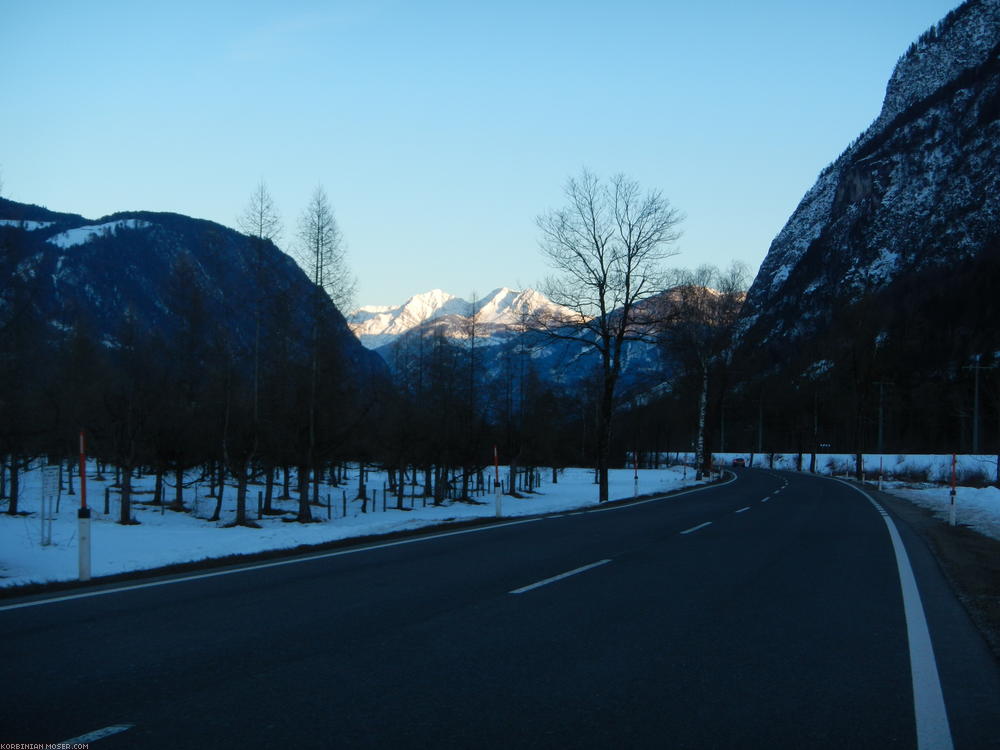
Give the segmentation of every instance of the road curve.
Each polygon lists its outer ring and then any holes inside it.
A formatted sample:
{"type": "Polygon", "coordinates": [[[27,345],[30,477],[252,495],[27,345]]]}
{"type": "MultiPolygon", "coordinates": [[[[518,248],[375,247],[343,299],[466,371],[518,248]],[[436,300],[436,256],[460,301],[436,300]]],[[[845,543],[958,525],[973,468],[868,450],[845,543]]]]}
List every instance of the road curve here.
{"type": "Polygon", "coordinates": [[[842,482],[793,473],[746,469],[727,485],[631,506],[609,507],[345,552],[284,564],[18,608],[0,606],[0,654],[10,710],[0,713],[0,742],[59,742],[87,737],[91,748],[361,747],[912,748],[1000,748],[1000,679],[996,664],[921,540],[866,493],[842,482]],[[900,549],[910,567],[940,696],[940,713],[929,713],[918,685],[928,668],[926,651],[914,655],[913,601],[900,572],[900,549]]]}

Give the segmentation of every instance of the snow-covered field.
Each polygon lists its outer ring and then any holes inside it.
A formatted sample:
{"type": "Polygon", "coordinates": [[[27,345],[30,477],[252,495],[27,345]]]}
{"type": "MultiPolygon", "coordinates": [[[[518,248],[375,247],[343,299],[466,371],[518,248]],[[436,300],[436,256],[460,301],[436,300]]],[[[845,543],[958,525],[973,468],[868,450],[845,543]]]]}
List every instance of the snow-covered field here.
{"type": "MultiPolygon", "coordinates": [[[[103,515],[105,489],[113,480],[95,481],[93,465],[88,473],[88,498],[92,512],[92,573],[96,577],[236,554],[246,554],[426,527],[454,521],[496,517],[493,495],[480,496],[482,505],[449,502],[438,508],[421,498],[406,497],[406,511],[394,510],[392,497],[383,511],[384,473],[370,472],[366,486],[379,489],[375,509],[361,514],[361,501],[345,500],[356,495],[356,469],[344,487],[328,489],[333,498],[332,508],[312,507],[317,524],[290,523],[275,515],[258,520],[261,529],[225,527],[234,517],[235,489],[227,486],[221,522],[208,522],[216,500],[207,496],[208,486],[195,484],[186,490],[186,502],[194,512],[174,513],[150,504],[153,477],[137,480],[133,515],[140,525],[118,525],[118,493],[111,491],[108,515],[103,515]]],[[[22,475],[19,509],[27,515],[11,516],[0,514],[0,587],[40,582],[76,579],[78,574],[77,523],[78,495],[60,494],[58,511],[51,514],[51,544],[42,545],[42,472],[38,467],[22,475]]],[[[949,518],[951,456],[865,456],[866,475],[876,484],[881,457],[883,489],[933,511],[943,519],[949,518]]],[[[565,510],[596,505],[596,490],[591,469],[567,469],[553,485],[550,472],[542,472],[543,483],[537,493],[520,498],[502,497],[502,515],[509,517],[565,510]]],[[[1000,491],[995,487],[958,486],[956,497],[957,522],[1000,540],[1000,491]]],[[[639,495],[696,485],[691,470],[678,466],[667,469],[639,469],[639,495]]],[[[995,480],[997,456],[958,456],[957,473],[960,482],[978,482],[995,480]]],[[[846,476],[853,473],[853,455],[824,454],[817,456],[818,472],[846,476]]],[[[610,495],[614,500],[634,495],[633,470],[611,470],[610,495]]],[[[796,470],[796,454],[774,454],[774,469],[796,470]]],[[[738,456],[750,464],[750,453],[715,454],[716,463],[725,466],[738,456]]],[[[274,501],[277,508],[289,511],[284,518],[294,517],[296,501],[274,501]]],[[[754,467],[772,467],[771,454],[753,455],[754,467]]],[[[251,486],[250,515],[256,520],[256,486],[251,486]]],[[[809,456],[803,456],[803,470],[808,470],[809,456]]],[[[671,454],[670,459],[691,459],[671,454]]]]}
{"type": "MultiPolygon", "coordinates": [[[[153,477],[145,477],[135,482],[138,493],[133,498],[133,516],[140,525],[124,526],[118,524],[118,494],[112,491],[108,515],[103,515],[105,487],[113,480],[96,481],[92,465],[87,484],[88,504],[93,512],[92,531],[92,575],[96,577],[236,554],[246,554],[419,528],[454,521],[496,517],[494,495],[481,496],[482,505],[452,502],[436,508],[427,499],[406,497],[407,511],[393,510],[394,498],[390,497],[384,512],[382,490],[386,475],[372,471],[367,478],[367,487],[379,489],[376,510],[362,514],[360,501],[347,501],[347,512],[344,516],[343,491],[349,499],[356,494],[357,470],[345,486],[329,489],[333,499],[329,520],[327,507],[311,507],[318,523],[304,524],[285,522],[279,515],[256,519],[256,486],[251,486],[251,516],[262,528],[225,528],[234,518],[235,488],[227,487],[221,522],[207,522],[216,500],[207,496],[207,484],[187,489],[186,502],[193,507],[194,513],[177,513],[147,504],[152,498],[153,477]]],[[[41,507],[42,471],[38,467],[22,475],[19,509],[28,513],[22,516],[0,515],[0,587],[78,578],[77,513],[80,496],[61,493],[58,512],[52,514],[51,544],[43,545],[41,507]]],[[[502,512],[505,517],[529,515],[596,505],[597,493],[592,469],[566,469],[552,485],[550,472],[542,472],[543,483],[536,494],[525,495],[523,499],[502,496],[502,512]]],[[[697,484],[690,469],[639,470],[639,494],[659,492],[697,484]]],[[[613,470],[610,475],[610,495],[613,500],[634,495],[633,470],[613,470]]],[[[275,501],[276,506],[294,516],[296,501],[275,501]]]]}

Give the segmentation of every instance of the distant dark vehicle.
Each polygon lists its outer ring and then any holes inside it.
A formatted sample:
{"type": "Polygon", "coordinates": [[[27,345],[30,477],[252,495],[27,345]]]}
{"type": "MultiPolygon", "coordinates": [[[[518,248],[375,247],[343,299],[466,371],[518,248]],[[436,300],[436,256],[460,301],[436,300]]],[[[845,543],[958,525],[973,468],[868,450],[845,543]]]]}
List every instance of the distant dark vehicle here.
{"type": "Polygon", "coordinates": [[[745,459],[741,457],[733,458],[732,465],[741,467],[745,466],[745,459]]]}

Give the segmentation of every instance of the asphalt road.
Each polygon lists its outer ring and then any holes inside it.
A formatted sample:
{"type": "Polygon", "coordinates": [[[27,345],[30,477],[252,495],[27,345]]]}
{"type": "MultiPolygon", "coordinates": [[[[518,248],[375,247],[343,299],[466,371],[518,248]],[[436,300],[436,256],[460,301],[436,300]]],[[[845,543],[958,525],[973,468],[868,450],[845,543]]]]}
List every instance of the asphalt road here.
{"type": "Polygon", "coordinates": [[[320,557],[75,598],[0,602],[1,742],[87,742],[91,748],[474,748],[507,747],[596,748],[1000,748],[1000,672],[926,547],[901,521],[887,523],[876,504],[846,483],[790,473],[746,470],[725,485],[626,507],[609,507],[347,551],[320,557]],[[908,595],[891,529],[895,527],[916,583],[908,595]],[[921,621],[930,640],[921,647],[921,621]]]}

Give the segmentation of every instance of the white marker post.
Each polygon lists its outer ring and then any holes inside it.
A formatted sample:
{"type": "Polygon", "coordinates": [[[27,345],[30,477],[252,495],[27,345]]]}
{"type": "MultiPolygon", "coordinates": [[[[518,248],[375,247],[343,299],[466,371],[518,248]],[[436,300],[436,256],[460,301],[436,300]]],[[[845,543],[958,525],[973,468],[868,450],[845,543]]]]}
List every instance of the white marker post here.
{"type": "Polygon", "coordinates": [[[502,513],[501,486],[499,478],[499,473],[498,452],[496,444],[494,450],[495,477],[494,481],[495,499],[495,512],[497,518],[502,518],[502,513]]]}
{"type": "Polygon", "coordinates": [[[953,454],[952,463],[950,498],[950,526],[956,526],[956,465],[957,459],[956,454],[953,454]]]}
{"type": "Polygon", "coordinates": [[[638,497],[639,482],[638,469],[638,449],[636,448],[633,458],[634,470],[634,491],[633,496],[638,497]]]}
{"type": "Polygon", "coordinates": [[[59,466],[48,463],[42,470],[42,489],[40,513],[41,523],[41,546],[50,546],[52,542],[52,527],[55,513],[54,508],[59,488],[59,466]]]}
{"type": "Polygon", "coordinates": [[[85,581],[91,580],[91,517],[90,510],[87,506],[86,495],[86,461],[84,433],[81,429],[79,442],[80,448],[80,469],[79,473],[81,506],[78,512],[79,572],[79,581],[85,581]]]}

